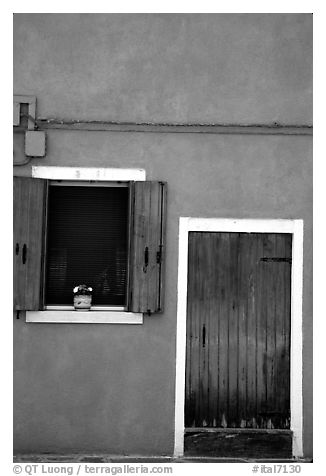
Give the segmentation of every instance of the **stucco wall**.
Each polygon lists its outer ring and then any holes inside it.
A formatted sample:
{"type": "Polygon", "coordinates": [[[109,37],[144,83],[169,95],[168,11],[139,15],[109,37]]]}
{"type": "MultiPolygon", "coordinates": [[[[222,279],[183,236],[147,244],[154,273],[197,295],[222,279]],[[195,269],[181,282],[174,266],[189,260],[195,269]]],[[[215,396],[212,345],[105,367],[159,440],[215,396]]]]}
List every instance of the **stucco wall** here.
{"type": "MultiPolygon", "coordinates": [[[[47,158],[32,161],[33,165],[43,165],[146,168],[147,179],[168,181],[168,202],[165,313],[145,318],[142,326],[113,325],[26,324],[23,318],[14,320],[14,444],[16,451],[102,451],[119,454],[169,454],[173,453],[178,220],[180,216],[258,218],[302,218],[305,222],[304,260],[304,448],[306,457],[312,454],[312,139],[308,136],[126,133],[61,131],[49,130],[47,158]]],[[[38,97],[39,116],[102,120],[264,123],[272,121],[305,124],[311,122],[311,15],[99,15],[20,15],[15,16],[14,78],[16,94],[34,94],[38,97]]],[[[15,168],[16,175],[30,175],[30,165],[15,168]]],[[[19,143],[19,135],[15,133],[14,142],[19,143]]]]}
{"type": "Polygon", "coordinates": [[[51,14],[19,14],[14,16],[14,89],[17,94],[37,94],[40,116],[94,120],[177,122],[206,122],[257,123],[276,122],[296,124],[312,123],[312,15],[307,14],[51,14]]]}

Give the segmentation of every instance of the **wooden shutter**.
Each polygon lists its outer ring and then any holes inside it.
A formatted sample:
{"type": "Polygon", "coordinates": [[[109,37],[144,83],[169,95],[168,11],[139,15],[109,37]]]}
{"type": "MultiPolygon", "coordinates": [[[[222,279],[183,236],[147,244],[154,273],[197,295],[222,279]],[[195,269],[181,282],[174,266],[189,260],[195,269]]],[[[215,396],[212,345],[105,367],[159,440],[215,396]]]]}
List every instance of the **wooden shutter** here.
{"type": "Polygon", "coordinates": [[[45,203],[47,191],[47,180],[18,177],[14,177],[14,204],[13,208],[14,212],[14,302],[14,310],[38,310],[42,308],[42,261],[44,236],[45,208],[45,203]]]}
{"type": "Polygon", "coordinates": [[[163,266],[165,254],[165,242],[164,244],[166,205],[166,183],[146,181],[148,182],[135,182],[131,185],[133,221],[131,227],[130,283],[129,310],[133,312],[155,313],[163,311],[163,266]]]}

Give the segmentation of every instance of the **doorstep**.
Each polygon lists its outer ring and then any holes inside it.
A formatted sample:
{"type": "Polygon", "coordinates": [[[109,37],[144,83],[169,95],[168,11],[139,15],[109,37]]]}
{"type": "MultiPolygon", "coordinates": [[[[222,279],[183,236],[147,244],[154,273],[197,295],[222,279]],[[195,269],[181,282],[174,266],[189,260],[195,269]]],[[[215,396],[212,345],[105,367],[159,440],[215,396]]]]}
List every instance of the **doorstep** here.
{"type": "Polygon", "coordinates": [[[293,460],[292,455],[292,431],[288,430],[246,429],[230,429],[190,428],[185,430],[184,443],[184,455],[187,457],[204,457],[208,458],[213,457],[239,459],[245,461],[252,460],[293,460]]]}

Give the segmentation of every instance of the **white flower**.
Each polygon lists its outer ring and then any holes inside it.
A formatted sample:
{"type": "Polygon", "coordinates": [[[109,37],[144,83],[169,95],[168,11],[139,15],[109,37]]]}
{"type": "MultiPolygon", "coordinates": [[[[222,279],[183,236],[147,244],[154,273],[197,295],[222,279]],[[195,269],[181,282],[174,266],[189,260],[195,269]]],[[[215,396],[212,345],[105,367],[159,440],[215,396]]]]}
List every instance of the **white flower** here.
{"type": "Polygon", "coordinates": [[[79,290],[79,286],[76,286],[73,290],[74,294],[75,293],[79,290]]]}
{"type": "Polygon", "coordinates": [[[87,290],[92,291],[92,288],[90,287],[87,288],[89,289],[87,290]]]}

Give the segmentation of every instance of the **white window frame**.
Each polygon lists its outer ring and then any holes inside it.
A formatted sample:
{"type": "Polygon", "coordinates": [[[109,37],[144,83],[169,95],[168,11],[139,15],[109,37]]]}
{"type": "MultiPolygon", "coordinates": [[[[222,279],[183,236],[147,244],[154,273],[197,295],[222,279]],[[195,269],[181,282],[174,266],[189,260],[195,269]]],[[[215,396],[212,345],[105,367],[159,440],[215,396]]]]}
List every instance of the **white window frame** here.
{"type": "MultiPolygon", "coordinates": [[[[89,311],[76,311],[64,308],[59,309],[47,309],[43,311],[26,311],[26,322],[35,323],[72,323],[127,324],[143,324],[143,314],[123,311],[116,308],[101,310],[100,306],[89,311]]],[[[146,181],[146,171],[142,169],[104,168],[63,167],[48,166],[32,166],[32,178],[41,178],[50,180],[77,181],[87,181],[94,180],[98,182],[106,182],[110,181],[115,182],[142,181],[146,181]]]]}
{"type": "Polygon", "coordinates": [[[284,219],[237,219],[203,218],[180,217],[179,224],[178,292],[177,307],[176,365],[175,408],[175,428],[174,457],[183,457],[184,449],[184,428],[185,380],[186,350],[187,287],[188,269],[188,234],[192,231],[253,233],[292,233],[292,260],[291,283],[291,330],[290,363],[290,395],[291,429],[293,433],[292,448],[293,457],[300,458],[303,454],[303,440],[302,373],[302,295],[303,273],[303,220],[299,219],[290,220],[284,219]]]}

